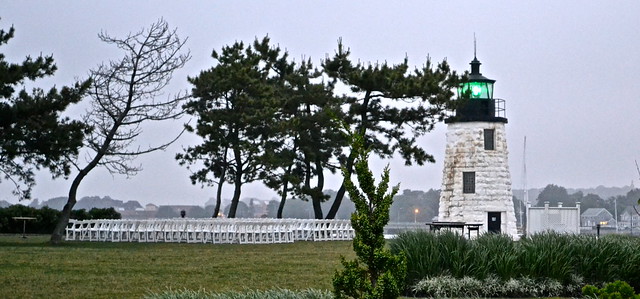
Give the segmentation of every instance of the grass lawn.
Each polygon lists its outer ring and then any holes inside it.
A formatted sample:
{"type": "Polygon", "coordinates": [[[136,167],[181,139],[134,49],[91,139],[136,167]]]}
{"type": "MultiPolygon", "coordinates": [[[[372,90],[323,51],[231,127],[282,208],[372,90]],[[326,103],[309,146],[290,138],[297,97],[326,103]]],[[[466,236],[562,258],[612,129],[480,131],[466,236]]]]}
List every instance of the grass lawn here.
{"type": "Polygon", "coordinates": [[[349,241],[315,242],[298,242],[290,244],[252,245],[228,245],[169,243],[116,243],[94,242],[66,242],[59,246],[51,246],[47,243],[49,236],[33,236],[23,239],[18,235],[0,235],[0,298],[138,298],[151,292],[158,292],[169,289],[183,289],[220,291],[281,288],[297,290],[310,288],[332,290],[331,280],[336,269],[341,268],[339,261],[341,255],[350,258],[355,257],[349,241]]]}

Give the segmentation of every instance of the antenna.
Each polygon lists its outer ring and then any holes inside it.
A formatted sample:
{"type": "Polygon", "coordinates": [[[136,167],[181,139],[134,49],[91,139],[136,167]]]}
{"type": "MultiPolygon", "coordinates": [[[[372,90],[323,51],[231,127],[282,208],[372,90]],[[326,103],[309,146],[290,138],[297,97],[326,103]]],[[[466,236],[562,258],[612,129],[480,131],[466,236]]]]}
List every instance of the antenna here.
{"type": "Polygon", "coordinates": [[[526,136],[524,136],[524,140],[523,159],[523,175],[524,195],[524,199],[527,205],[529,205],[530,204],[528,195],[527,184],[527,177],[526,158],[526,136]]]}
{"type": "Polygon", "coordinates": [[[476,36],[474,31],[474,58],[475,60],[477,56],[476,55],[476,47],[477,49],[476,44],[476,36]]]}

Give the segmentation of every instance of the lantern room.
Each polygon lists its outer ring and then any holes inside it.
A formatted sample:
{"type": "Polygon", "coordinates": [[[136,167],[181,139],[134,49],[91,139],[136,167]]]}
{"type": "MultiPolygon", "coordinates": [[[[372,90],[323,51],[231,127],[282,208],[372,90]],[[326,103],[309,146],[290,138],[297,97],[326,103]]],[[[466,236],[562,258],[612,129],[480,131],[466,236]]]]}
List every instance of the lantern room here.
{"type": "Polygon", "coordinates": [[[487,78],[480,73],[480,62],[475,56],[471,64],[471,72],[468,76],[468,81],[464,82],[458,89],[458,98],[456,102],[455,115],[446,120],[447,123],[456,122],[487,121],[492,122],[508,122],[504,115],[504,100],[494,98],[494,86],[495,80],[487,78]]]}

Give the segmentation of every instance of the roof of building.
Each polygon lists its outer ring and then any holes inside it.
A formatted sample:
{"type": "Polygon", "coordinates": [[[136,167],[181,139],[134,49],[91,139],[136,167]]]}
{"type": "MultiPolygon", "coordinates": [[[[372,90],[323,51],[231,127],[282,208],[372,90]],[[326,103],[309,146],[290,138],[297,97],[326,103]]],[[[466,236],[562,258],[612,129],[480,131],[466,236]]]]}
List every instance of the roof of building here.
{"type": "Polygon", "coordinates": [[[636,207],[636,209],[634,209],[634,206],[628,206],[621,214],[621,215],[624,214],[637,215],[637,213],[636,211],[640,212],[640,207],[636,207]]]}
{"type": "Polygon", "coordinates": [[[599,216],[603,213],[604,213],[608,214],[606,215],[611,217],[613,216],[610,212],[603,208],[590,208],[586,210],[581,214],[581,217],[592,217],[599,216]]]}

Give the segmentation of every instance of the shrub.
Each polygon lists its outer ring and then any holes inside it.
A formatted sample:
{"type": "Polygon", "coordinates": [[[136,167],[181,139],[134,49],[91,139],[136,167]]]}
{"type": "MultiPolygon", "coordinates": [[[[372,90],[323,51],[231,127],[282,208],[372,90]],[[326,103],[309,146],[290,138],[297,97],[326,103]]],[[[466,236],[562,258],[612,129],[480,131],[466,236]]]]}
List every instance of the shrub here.
{"type": "Polygon", "coordinates": [[[520,275],[536,278],[548,278],[560,281],[564,283],[570,282],[572,275],[574,257],[571,244],[572,238],[552,232],[540,234],[522,238],[518,243],[519,252],[516,253],[520,256],[518,261],[522,266],[520,275]]]}
{"type": "MultiPolygon", "coordinates": [[[[61,212],[46,206],[39,209],[18,204],[4,208],[0,208],[0,233],[6,233],[17,234],[23,232],[23,221],[13,219],[13,217],[33,217],[37,219],[27,221],[26,226],[27,233],[44,234],[51,234],[58,221],[61,212]]],[[[120,219],[121,215],[112,208],[93,208],[88,213],[83,209],[72,212],[72,216],[78,217],[79,220],[92,219],[120,219]]]]}
{"type": "MultiPolygon", "coordinates": [[[[423,279],[416,284],[411,288],[415,296],[424,296],[432,298],[441,298],[462,297],[467,298],[490,297],[544,297],[566,295],[572,295],[567,293],[565,287],[559,281],[551,279],[538,280],[527,277],[513,278],[505,281],[495,276],[490,276],[482,280],[471,277],[457,278],[450,276],[440,276],[423,279]]],[[[579,285],[572,285],[572,289],[579,288],[579,285]]]]}
{"type": "Polygon", "coordinates": [[[368,152],[364,146],[364,137],[357,135],[353,135],[353,142],[352,151],[356,156],[355,173],[358,180],[359,188],[354,185],[350,178],[349,170],[343,169],[345,189],[349,192],[349,198],[354,202],[356,210],[351,217],[351,223],[355,232],[355,236],[353,240],[353,249],[357,256],[355,260],[349,261],[341,260],[344,269],[336,272],[333,279],[334,293],[337,298],[351,297],[356,298],[396,298],[404,288],[404,282],[406,270],[406,261],[402,253],[393,254],[385,247],[384,226],[389,222],[389,211],[394,196],[400,187],[394,187],[388,194],[389,172],[388,165],[384,170],[381,181],[377,186],[368,165],[368,152]]]}
{"type": "Polygon", "coordinates": [[[157,294],[150,294],[145,296],[146,299],[230,299],[329,299],[333,298],[332,292],[312,289],[298,291],[294,291],[283,289],[277,289],[273,290],[265,290],[267,291],[252,290],[241,292],[224,292],[220,293],[214,292],[210,292],[203,290],[196,291],[188,290],[176,291],[170,290],[157,294]]]}
{"type": "Polygon", "coordinates": [[[391,252],[395,254],[404,253],[407,263],[407,269],[405,281],[405,285],[411,286],[423,278],[427,277],[436,276],[443,272],[444,268],[444,261],[440,260],[445,256],[439,252],[438,243],[438,236],[424,231],[417,231],[413,232],[406,232],[399,235],[397,239],[392,240],[389,245],[391,252]]]}
{"type": "Polygon", "coordinates": [[[481,279],[494,275],[503,280],[507,280],[511,278],[516,277],[517,273],[521,273],[520,263],[518,260],[517,249],[512,238],[507,235],[493,234],[484,234],[471,243],[474,256],[475,266],[475,272],[468,274],[481,279]]]}
{"type": "Polygon", "coordinates": [[[113,207],[109,207],[111,208],[92,208],[88,213],[90,217],[90,219],[121,219],[121,214],[116,211],[113,207]]]}
{"type": "MultiPolygon", "coordinates": [[[[567,294],[579,294],[581,286],[587,283],[598,285],[619,280],[628,282],[636,291],[640,291],[640,238],[628,236],[614,235],[603,236],[598,240],[592,236],[546,233],[538,234],[515,241],[506,236],[487,234],[473,240],[468,240],[459,235],[446,232],[435,234],[424,231],[403,233],[389,243],[392,253],[405,253],[408,267],[406,283],[410,287],[425,278],[446,275],[456,278],[472,277],[482,281],[493,279],[497,279],[503,283],[509,283],[510,279],[521,280],[528,277],[537,283],[541,281],[555,281],[566,287],[567,294]]],[[[553,283],[546,283],[551,287],[553,283]]]]}
{"type": "Polygon", "coordinates": [[[619,280],[612,283],[607,283],[602,289],[598,289],[598,288],[592,285],[588,285],[582,288],[582,293],[585,297],[589,298],[612,299],[640,299],[640,295],[636,295],[633,288],[627,283],[619,280]]]}

